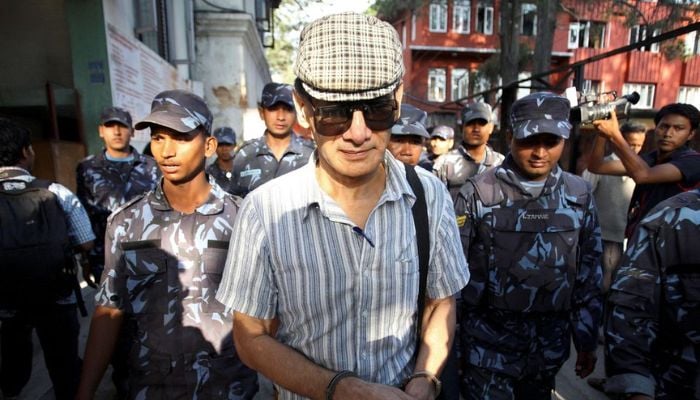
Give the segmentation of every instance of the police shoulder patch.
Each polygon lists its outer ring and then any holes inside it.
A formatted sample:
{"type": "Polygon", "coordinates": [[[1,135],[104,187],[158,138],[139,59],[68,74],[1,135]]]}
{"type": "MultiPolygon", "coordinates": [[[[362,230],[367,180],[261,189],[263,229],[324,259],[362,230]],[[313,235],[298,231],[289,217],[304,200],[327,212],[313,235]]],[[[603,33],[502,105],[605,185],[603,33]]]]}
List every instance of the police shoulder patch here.
{"type": "Polygon", "coordinates": [[[460,215],[456,217],[457,226],[460,228],[463,227],[466,222],[468,218],[466,214],[464,215],[460,215]]]}

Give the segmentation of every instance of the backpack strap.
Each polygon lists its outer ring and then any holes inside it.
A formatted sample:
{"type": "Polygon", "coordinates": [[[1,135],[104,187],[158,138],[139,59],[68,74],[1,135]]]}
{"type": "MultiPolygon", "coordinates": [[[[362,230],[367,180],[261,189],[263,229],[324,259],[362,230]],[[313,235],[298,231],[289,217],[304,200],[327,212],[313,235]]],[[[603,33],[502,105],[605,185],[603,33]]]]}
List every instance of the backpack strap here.
{"type": "MultiPolygon", "coordinates": [[[[414,167],[404,163],[407,180],[416,197],[416,201],[412,207],[412,211],[416,234],[419,262],[419,290],[417,302],[418,308],[416,326],[417,344],[421,342],[423,316],[425,309],[427,281],[429,262],[430,242],[429,229],[426,229],[429,223],[424,190],[423,186],[414,167]]],[[[416,345],[416,355],[420,346],[416,345]]]]}

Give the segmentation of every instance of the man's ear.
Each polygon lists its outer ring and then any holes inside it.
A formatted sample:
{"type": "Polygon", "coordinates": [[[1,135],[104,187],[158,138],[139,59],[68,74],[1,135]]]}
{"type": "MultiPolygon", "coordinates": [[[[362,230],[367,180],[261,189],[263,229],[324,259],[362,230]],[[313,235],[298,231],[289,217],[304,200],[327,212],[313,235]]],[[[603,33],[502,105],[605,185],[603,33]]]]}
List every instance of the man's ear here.
{"type": "Polygon", "coordinates": [[[259,105],[257,108],[259,113],[259,116],[262,121],[265,121],[264,113],[263,110],[264,110],[262,106],[259,105]]]}
{"type": "Polygon", "coordinates": [[[205,155],[207,158],[212,156],[215,153],[218,146],[218,142],[216,138],[212,136],[206,136],[205,139],[205,155]]]}
{"type": "MultiPolygon", "coordinates": [[[[104,139],[104,134],[105,126],[101,124],[98,127],[99,137],[104,139]]],[[[133,129],[132,131],[132,136],[133,134],[133,129]]]]}
{"type": "Polygon", "coordinates": [[[310,123],[311,119],[310,116],[307,116],[307,108],[310,112],[310,107],[305,103],[302,97],[295,91],[293,91],[294,104],[296,111],[297,121],[300,126],[306,129],[310,129],[311,124],[310,123]]]}
{"type": "Polygon", "coordinates": [[[404,92],[403,83],[404,82],[401,82],[395,91],[395,94],[394,94],[397,105],[396,115],[395,116],[397,121],[400,117],[401,111],[401,106],[404,92]]]}

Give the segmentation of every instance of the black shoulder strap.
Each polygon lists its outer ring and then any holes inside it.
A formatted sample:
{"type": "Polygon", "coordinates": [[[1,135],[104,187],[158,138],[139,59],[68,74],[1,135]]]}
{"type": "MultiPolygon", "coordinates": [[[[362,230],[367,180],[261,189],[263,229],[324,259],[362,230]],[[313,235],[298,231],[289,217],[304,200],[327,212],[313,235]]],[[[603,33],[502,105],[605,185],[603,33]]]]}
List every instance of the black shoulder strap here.
{"type": "MultiPolygon", "coordinates": [[[[428,225],[429,224],[424,189],[422,184],[413,166],[404,163],[408,182],[416,196],[416,200],[412,208],[413,219],[415,227],[418,250],[419,262],[419,290],[417,302],[418,308],[416,325],[417,343],[421,342],[423,316],[425,307],[427,280],[429,264],[430,240],[428,225]]],[[[416,346],[417,353],[419,346],[416,346]]]]}

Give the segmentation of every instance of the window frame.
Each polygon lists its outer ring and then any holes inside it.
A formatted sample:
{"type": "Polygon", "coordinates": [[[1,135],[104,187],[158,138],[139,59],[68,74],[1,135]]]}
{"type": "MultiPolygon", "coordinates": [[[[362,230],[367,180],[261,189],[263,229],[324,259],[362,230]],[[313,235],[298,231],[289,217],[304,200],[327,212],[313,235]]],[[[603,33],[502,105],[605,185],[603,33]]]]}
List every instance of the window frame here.
{"type": "Polygon", "coordinates": [[[477,3],[477,20],[475,25],[475,29],[476,33],[480,33],[486,35],[492,35],[494,30],[494,14],[493,7],[485,3],[477,3]],[[481,12],[483,12],[483,22],[482,30],[479,30],[479,20],[481,12]]]}
{"type": "Polygon", "coordinates": [[[451,71],[450,90],[451,100],[454,101],[469,96],[469,77],[470,73],[469,69],[465,68],[452,68],[451,71]]]}
{"type": "Polygon", "coordinates": [[[442,2],[431,2],[429,9],[429,32],[443,33],[447,32],[447,20],[448,14],[447,9],[447,5],[442,2]]]}
{"type": "Polygon", "coordinates": [[[622,90],[622,95],[626,95],[632,93],[634,90],[640,94],[640,100],[634,107],[638,109],[652,109],[654,106],[656,85],[652,83],[624,83],[622,90]],[[651,96],[649,96],[649,89],[651,89],[651,96]]]}
{"type": "Polygon", "coordinates": [[[680,103],[695,104],[700,104],[700,86],[680,86],[678,96],[676,101],[680,103]]]}
{"type": "Polygon", "coordinates": [[[427,93],[426,97],[428,101],[435,102],[444,102],[446,98],[446,81],[447,73],[446,68],[439,67],[441,68],[429,68],[428,71],[427,93]]]}
{"type": "Polygon", "coordinates": [[[520,35],[525,36],[533,37],[537,35],[537,4],[533,3],[521,3],[520,24],[520,35]],[[532,22],[532,33],[525,33],[525,24],[526,12],[525,8],[529,8],[530,6],[534,11],[534,13],[528,11],[528,15],[533,15],[532,22]]]}
{"type": "Polygon", "coordinates": [[[456,33],[465,34],[470,34],[471,14],[471,0],[453,0],[453,29],[456,33]],[[458,24],[458,21],[462,23],[458,24]],[[461,16],[461,18],[457,17],[461,16]]]}

